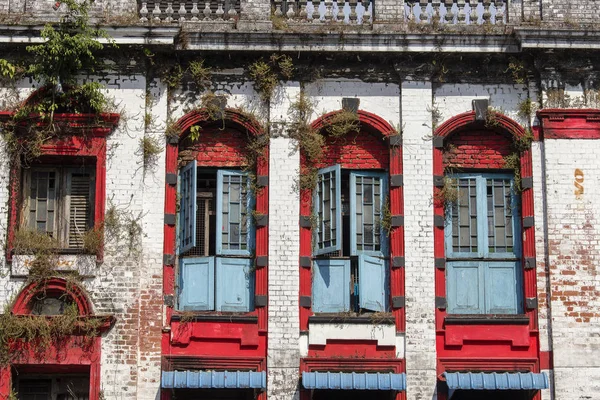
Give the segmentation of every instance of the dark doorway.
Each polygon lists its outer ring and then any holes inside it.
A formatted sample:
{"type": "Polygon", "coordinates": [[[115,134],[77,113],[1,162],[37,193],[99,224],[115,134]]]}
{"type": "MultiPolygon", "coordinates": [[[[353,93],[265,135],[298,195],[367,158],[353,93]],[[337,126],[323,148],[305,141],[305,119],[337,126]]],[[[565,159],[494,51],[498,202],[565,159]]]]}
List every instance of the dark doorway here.
{"type": "Polygon", "coordinates": [[[394,400],[396,391],[368,390],[370,391],[358,390],[314,390],[312,396],[312,400],[363,400],[367,399],[372,400],[394,400]]]}
{"type": "Polygon", "coordinates": [[[254,389],[175,389],[173,399],[180,400],[194,400],[198,399],[215,400],[253,400],[256,398],[254,389]]]}
{"type": "Polygon", "coordinates": [[[90,381],[89,374],[63,374],[59,375],[51,374],[13,374],[13,386],[19,400],[88,400],[90,381]]]}
{"type": "Polygon", "coordinates": [[[450,398],[452,400],[527,400],[531,399],[531,395],[526,391],[518,390],[520,391],[508,390],[456,390],[450,398]]]}

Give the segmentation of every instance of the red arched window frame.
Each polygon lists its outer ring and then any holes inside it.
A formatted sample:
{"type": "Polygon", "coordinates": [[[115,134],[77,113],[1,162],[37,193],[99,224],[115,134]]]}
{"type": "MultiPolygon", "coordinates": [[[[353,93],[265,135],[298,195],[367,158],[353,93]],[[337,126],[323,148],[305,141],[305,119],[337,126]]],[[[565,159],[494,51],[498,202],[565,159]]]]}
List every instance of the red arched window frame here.
{"type": "MultiPolygon", "coordinates": [[[[534,216],[532,178],[532,160],[531,149],[521,152],[520,161],[521,176],[523,181],[521,196],[521,225],[523,285],[524,313],[528,320],[527,325],[514,325],[509,322],[490,331],[489,327],[482,329],[476,324],[447,326],[444,322],[447,314],[445,307],[446,294],[445,257],[445,225],[444,206],[442,201],[434,201],[434,251],[436,268],[435,279],[438,375],[447,370],[503,370],[524,369],[539,373],[539,352],[537,308],[530,306],[536,304],[537,288],[535,261],[535,240],[533,220],[534,216]],[[469,339],[487,342],[480,345],[476,341],[471,343],[472,349],[466,353],[461,353],[461,346],[448,346],[448,342],[467,340],[463,335],[470,335],[469,339]],[[495,341],[505,341],[509,339],[516,340],[524,351],[515,352],[510,345],[500,350],[495,346],[489,346],[495,341]],[[510,358],[510,362],[502,361],[510,358]],[[482,363],[483,358],[488,361],[482,363]]],[[[513,140],[524,136],[526,132],[517,122],[500,113],[495,114],[496,125],[492,128],[486,127],[483,121],[476,121],[475,112],[466,112],[450,119],[437,128],[433,140],[433,165],[434,181],[440,186],[445,173],[444,156],[444,142],[454,135],[473,130],[479,131],[489,129],[508,136],[513,140]]],[[[442,187],[434,186],[434,193],[438,193],[442,187]]]]}
{"type": "MultiPolygon", "coordinates": [[[[95,186],[94,213],[93,220],[95,228],[100,227],[104,219],[105,207],[106,165],[106,138],[115,128],[118,124],[121,115],[114,113],[86,114],[66,113],[58,113],[53,116],[55,123],[60,124],[65,133],[59,138],[49,141],[41,147],[42,157],[52,156],[56,158],[60,156],[61,162],[69,163],[69,159],[76,157],[92,158],[95,165],[95,186]]],[[[10,176],[10,206],[6,252],[7,259],[11,260],[13,249],[15,231],[18,229],[19,213],[22,195],[21,190],[22,169],[17,165],[11,165],[10,176]]],[[[31,115],[29,119],[21,124],[24,128],[33,124],[41,125],[45,124],[38,115],[31,115]]],[[[43,93],[43,88],[32,94],[23,104],[25,105],[34,103],[43,93]]],[[[7,122],[15,115],[14,111],[0,112],[0,122],[7,122]]],[[[103,256],[103,248],[96,255],[100,261],[103,256]]]]}
{"type": "MultiPolygon", "coordinates": [[[[372,113],[358,109],[357,114],[361,126],[360,131],[379,136],[388,141],[389,151],[389,165],[383,166],[389,173],[389,189],[390,211],[393,216],[402,219],[404,214],[402,175],[402,140],[400,135],[387,121],[372,113]],[[393,183],[391,178],[395,176],[393,183]]],[[[397,332],[405,332],[405,317],[404,306],[393,306],[393,298],[403,299],[404,295],[404,223],[392,228],[389,238],[390,274],[390,303],[395,322],[397,332]]],[[[302,265],[311,265],[301,262],[303,258],[312,258],[312,227],[300,225],[300,298],[312,299],[312,270],[302,265]]],[[[300,192],[300,217],[310,218],[313,206],[313,190],[305,189],[300,192]]],[[[304,332],[308,331],[308,319],[313,313],[311,307],[303,306],[301,300],[300,311],[300,329],[304,332]]],[[[343,110],[337,110],[324,115],[312,123],[313,129],[321,129],[326,126],[327,120],[343,110]]],[[[305,165],[301,154],[301,169],[305,165]]],[[[327,165],[318,165],[319,168],[327,165]]]]}

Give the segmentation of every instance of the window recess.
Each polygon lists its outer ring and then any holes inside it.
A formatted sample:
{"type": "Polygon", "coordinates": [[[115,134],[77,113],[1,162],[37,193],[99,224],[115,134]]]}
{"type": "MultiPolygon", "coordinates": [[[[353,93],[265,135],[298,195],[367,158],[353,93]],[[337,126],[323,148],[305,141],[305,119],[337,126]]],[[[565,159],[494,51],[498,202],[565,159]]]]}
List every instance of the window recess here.
{"type": "Polygon", "coordinates": [[[316,225],[314,232],[313,304],[312,308],[314,313],[325,313],[353,311],[357,312],[366,311],[380,312],[389,310],[389,261],[386,235],[382,225],[384,204],[387,197],[387,174],[377,171],[364,171],[342,170],[338,164],[318,171],[318,178],[313,200],[316,225]]]}
{"type": "Polygon", "coordinates": [[[93,228],[94,223],[95,185],[95,176],[94,169],[87,167],[34,166],[24,170],[22,182],[23,200],[20,229],[42,232],[57,240],[61,249],[68,250],[78,250],[83,248],[84,236],[87,231],[93,228]]]}
{"type": "Polygon", "coordinates": [[[446,270],[448,309],[448,314],[517,314],[523,312],[521,249],[519,198],[515,191],[513,175],[501,174],[457,174],[450,176],[457,190],[456,200],[448,204],[446,212],[445,243],[447,266],[446,270]]]}
{"type": "Polygon", "coordinates": [[[253,268],[254,228],[252,213],[254,206],[254,199],[250,189],[250,181],[247,173],[241,170],[225,169],[206,169],[197,167],[196,160],[181,169],[179,176],[179,214],[178,221],[179,289],[178,304],[180,310],[234,312],[245,312],[253,310],[254,276],[253,268]]]}

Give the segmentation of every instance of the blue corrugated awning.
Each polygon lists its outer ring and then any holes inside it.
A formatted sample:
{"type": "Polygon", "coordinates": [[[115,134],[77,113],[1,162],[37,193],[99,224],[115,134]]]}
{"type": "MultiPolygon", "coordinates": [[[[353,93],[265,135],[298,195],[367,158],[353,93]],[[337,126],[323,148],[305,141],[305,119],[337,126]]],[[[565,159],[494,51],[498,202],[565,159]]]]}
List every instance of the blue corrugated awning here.
{"type": "Polygon", "coordinates": [[[490,373],[476,372],[454,373],[444,372],[444,376],[449,389],[452,390],[533,390],[546,389],[549,387],[548,376],[544,373],[531,373],[533,372],[521,373],[517,372],[513,373],[490,373]]]}
{"type": "Polygon", "coordinates": [[[332,389],[353,390],[391,390],[402,391],[406,389],[406,374],[390,373],[343,372],[303,372],[302,377],[302,383],[304,388],[309,389],[332,389]]]}
{"type": "Polygon", "coordinates": [[[184,388],[188,389],[197,388],[243,388],[266,389],[266,372],[238,371],[162,371],[161,388],[184,388]]]}

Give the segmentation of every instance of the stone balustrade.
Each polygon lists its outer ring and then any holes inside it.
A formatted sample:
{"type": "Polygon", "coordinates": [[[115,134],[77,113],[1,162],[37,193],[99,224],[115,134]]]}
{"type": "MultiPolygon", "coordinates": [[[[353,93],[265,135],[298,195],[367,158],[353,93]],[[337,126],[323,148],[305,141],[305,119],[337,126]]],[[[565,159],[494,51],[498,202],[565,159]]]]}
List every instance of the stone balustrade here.
{"type": "Polygon", "coordinates": [[[196,21],[221,21],[234,19],[238,17],[240,12],[240,0],[212,0],[203,2],[193,1],[155,2],[151,1],[147,2],[138,2],[140,19],[140,22],[161,22],[170,23],[196,21]]]}
{"type": "Polygon", "coordinates": [[[346,1],[318,0],[311,1],[307,0],[273,0],[273,14],[275,17],[284,18],[288,20],[298,20],[312,22],[341,22],[347,24],[368,24],[372,23],[373,17],[373,2],[368,0],[363,1],[353,0],[346,1]]]}
{"type": "Polygon", "coordinates": [[[506,2],[502,0],[444,0],[440,1],[430,0],[421,0],[419,1],[406,1],[404,5],[404,11],[405,21],[420,24],[431,24],[435,23],[453,25],[481,25],[486,23],[494,25],[499,25],[507,23],[506,2]]]}

